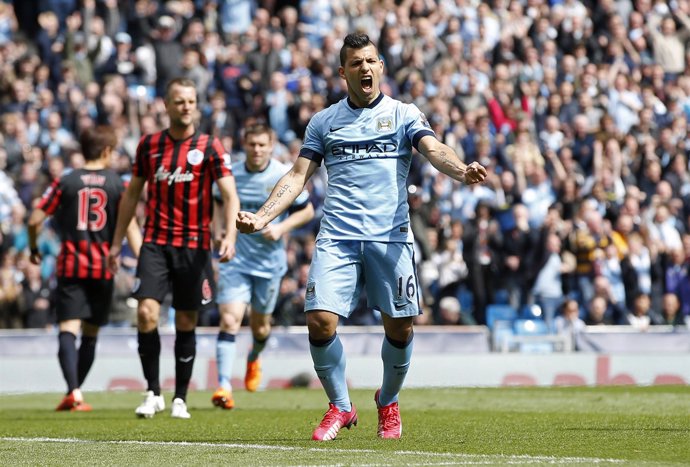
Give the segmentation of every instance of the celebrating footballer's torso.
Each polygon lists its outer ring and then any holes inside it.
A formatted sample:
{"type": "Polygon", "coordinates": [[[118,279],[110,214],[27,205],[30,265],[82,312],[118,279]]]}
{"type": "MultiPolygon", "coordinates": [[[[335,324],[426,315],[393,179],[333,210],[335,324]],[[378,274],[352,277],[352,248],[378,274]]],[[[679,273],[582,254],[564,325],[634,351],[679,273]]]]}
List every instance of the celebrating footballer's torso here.
{"type": "Polygon", "coordinates": [[[410,168],[413,144],[424,135],[433,133],[425,117],[416,107],[396,101],[381,93],[367,108],[355,108],[348,98],[341,101],[316,115],[307,131],[304,148],[323,155],[323,160],[328,172],[328,190],[319,237],[381,241],[412,242],[412,235],[409,227],[406,180],[410,168]],[[398,187],[393,192],[390,187],[398,187]]]}
{"type": "Polygon", "coordinates": [[[133,171],[134,175],[144,177],[148,182],[147,195],[150,200],[154,200],[155,206],[147,215],[145,241],[154,243],[193,248],[200,246],[206,249],[210,247],[210,226],[212,211],[212,203],[210,195],[212,183],[215,179],[230,174],[230,157],[226,154],[220,142],[198,132],[188,138],[181,140],[174,140],[166,130],[152,135],[145,136],[140,142],[133,171]]]}

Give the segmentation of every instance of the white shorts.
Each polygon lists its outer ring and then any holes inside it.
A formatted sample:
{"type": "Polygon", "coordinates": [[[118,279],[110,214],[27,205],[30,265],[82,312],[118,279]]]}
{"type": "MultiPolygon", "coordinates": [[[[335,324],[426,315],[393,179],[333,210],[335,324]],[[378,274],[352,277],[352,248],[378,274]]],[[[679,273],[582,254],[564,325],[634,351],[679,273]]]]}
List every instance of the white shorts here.
{"type": "Polygon", "coordinates": [[[329,311],[348,318],[356,306],[363,286],[366,290],[368,306],[395,318],[416,316],[422,313],[419,304],[419,288],[414,259],[413,245],[406,243],[390,243],[367,241],[319,239],[316,244],[307,284],[305,298],[305,311],[316,310],[329,311]]]}
{"type": "Polygon", "coordinates": [[[216,301],[219,304],[234,303],[238,302],[245,303],[249,303],[254,311],[261,314],[269,314],[273,313],[279,293],[281,281],[282,277],[265,278],[242,273],[236,270],[236,268],[222,262],[219,267],[219,272],[218,291],[216,301]]]}

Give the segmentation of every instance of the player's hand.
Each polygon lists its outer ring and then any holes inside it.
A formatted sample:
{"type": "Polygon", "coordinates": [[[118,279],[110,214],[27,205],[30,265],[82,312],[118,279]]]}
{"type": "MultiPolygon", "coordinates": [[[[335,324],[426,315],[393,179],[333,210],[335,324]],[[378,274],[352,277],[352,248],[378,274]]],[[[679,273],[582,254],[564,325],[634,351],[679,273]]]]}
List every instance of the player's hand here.
{"type": "Polygon", "coordinates": [[[224,237],[220,244],[219,251],[219,261],[222,263],[230,261],[235,255],[235,245],[234,241],[227,237],[224,237]]]}
{"type": "Polygon", "coordinates": [[[41,263],[42,257],[39,251],[32,251],[30,255],[30,262],[35,265],[40,265],[41,263]]]}
{"type": "Polygon", "coordinates": [[[117,273],[119,269],[120,263],[121,245],[111,245],[107,261],[107,266],[110,271],[113,275],[117,273]]]}
{"type": "Polygon", "coordinates": [[[476,160],[467,166],[465,173],[465,177],[464,183],[468,185],[481,182],[487,177],[488,173],[486,169],[480,164],[476,160]]]}
{"type": "Polygon", "coordinates": [[[269,241],[275,241],[279,240],[282,236],[284,232],[280,225],[281,224],[269,224],[261,230],[261,235],[262,233],[263,238],[269,241]]]}
{"type": "Polygon", "coordinates": [[[253,233],[262,230],[265,226],[264,221],[258,216],[254,213],[243,211],[239,211],[236,223],[237,229],[242,233],[253,233]]]}

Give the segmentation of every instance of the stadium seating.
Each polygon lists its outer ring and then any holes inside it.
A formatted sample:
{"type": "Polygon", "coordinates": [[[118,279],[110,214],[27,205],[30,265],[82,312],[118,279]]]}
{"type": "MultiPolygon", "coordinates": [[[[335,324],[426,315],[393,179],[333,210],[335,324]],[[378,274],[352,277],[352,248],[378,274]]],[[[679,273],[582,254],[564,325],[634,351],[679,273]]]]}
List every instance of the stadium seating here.
{"type": "Polygon", "coordinates": [[[486,323],[489,329],[493,331],[495,321],[507,321],[511,323],[518,318],[518,313],[513,307],[507,304],[502,304],[495,303],[487,305],[486,309],[486,323]]]}
{"type": "Polygon", "coordinates": [[[551,353],[554,349],[554,344],[548,338],[549,334],[549,330],[545,322],[541,319],[528,319],[520,318],[513,321],[513,330],[516,337],[513,340],[517,345],[520,352],[527,353],[551,353]],[[545,336],[547,339],[540,339],[539,336],[545,336]]]}

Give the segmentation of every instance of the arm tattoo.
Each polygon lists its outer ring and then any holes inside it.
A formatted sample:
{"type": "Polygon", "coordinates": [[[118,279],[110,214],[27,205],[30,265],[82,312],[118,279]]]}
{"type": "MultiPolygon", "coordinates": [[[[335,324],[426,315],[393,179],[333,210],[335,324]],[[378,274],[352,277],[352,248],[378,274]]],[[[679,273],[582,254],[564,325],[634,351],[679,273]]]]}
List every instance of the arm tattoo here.
{"type": "MultiPolygon", "coordinates": [[[[264,217],[271,214],[273,210],[278,204],[278,200],[273,200],[268,202],[262,209],[264,217]]],[[[287,193],[291,193],[290,184],[285,184],[280,186],[276,194],[276,198],[280,198],[287,193]]]]}
{"type": "Polygon", "coordinates": [[[456,171],[456,173],[459,169],[459,168],[454,160],[443,150],[441,150],[439,154],[439,156],[441,163],[452,171],[456,171]]]}

